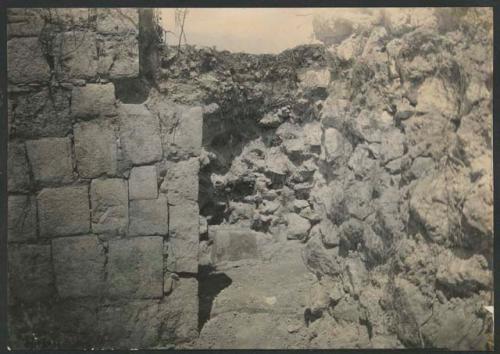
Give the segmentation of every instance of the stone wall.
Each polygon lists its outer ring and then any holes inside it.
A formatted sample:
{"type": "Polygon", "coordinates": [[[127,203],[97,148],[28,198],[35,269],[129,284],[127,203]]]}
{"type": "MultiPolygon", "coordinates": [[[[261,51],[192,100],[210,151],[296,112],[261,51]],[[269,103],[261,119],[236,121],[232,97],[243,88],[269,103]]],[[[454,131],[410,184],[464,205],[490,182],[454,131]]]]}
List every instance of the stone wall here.
{"type": "Polygon", "coordinates": [[[15,348],[104,348],[163,347],[189,340],[197,334],[198,318],[198,219],[197,186],[198,157],[201,146],[202,109],[194,107],[164,107],[168,114],[150,111],[144,104],[122,103],[115,93],[115,82],[140,78],[138,37],[140,33],[139,11],[134,9],[10,9],[8,15],[8,85],[9,99],[8,198],[9,313],[10,347],[15,348]]]}

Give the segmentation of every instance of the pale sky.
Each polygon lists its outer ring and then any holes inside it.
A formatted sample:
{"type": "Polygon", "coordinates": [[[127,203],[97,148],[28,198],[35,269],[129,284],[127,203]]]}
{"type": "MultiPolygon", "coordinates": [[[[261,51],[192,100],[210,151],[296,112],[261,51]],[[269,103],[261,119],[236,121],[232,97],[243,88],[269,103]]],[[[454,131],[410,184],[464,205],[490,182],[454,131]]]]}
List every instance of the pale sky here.
{"type": "MultiPolygon", "coordinates": [[[[314,43],[312,33],[312,20],[314,14],[324,14],[328,12],[337,13],[353,9],[315,8],[190,8],[186,17],[185,30],[187,43],[192,45],[213,46],[220,50],[228,50],[234,52],[265,53],[279,53],[285,49],[294,47],[300,44],[314,43]]],[[[162,24],[165,29],[175,32],[174,36],[170,33],[167,38],[172,43],[178,43],[178,29],[175,25],[175,9],[161,9],[162,24]]]]}

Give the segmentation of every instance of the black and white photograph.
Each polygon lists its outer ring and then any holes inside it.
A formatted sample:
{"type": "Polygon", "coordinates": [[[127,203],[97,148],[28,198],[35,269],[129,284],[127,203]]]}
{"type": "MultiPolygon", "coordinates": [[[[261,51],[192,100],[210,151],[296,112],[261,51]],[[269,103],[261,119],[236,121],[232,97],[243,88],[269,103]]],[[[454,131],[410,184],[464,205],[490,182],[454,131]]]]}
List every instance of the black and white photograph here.
{"type": "Polygon", "coordinates": [[[6,7],[6,72],[4,93],[6,164],[5,188],[6,228],[6,302],[8,350],[273,349],[409,349],[477,351],[494,350],[493,195],[493,7],[306,7],[39,7],[6,7]]]}

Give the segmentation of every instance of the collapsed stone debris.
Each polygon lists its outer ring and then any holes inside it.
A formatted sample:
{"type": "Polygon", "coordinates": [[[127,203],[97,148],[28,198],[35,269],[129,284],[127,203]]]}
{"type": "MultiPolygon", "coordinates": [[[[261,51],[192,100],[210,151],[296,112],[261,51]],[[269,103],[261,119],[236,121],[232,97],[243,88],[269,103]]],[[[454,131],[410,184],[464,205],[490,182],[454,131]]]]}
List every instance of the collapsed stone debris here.
{"type": "Polygon", "coordinates": [[[316,35],[324,44],[298,46],[276,55],[256,55],[185,46],[179,48],[155,41],[152,10],[120,9],[11,9],[8,14],[9,146],[8,166],[9,246],[9,339],[11,348],[48,348],[71,349],[110,348],[439,348],[470,350],[485,349],[492,333],[484,306],[491,305],[493,224],[492,163],[492,32],[483,24],[488,12],[455,13],[456,23],[442,14],[449,10],[414,9],[315,22],[316,35]]]}

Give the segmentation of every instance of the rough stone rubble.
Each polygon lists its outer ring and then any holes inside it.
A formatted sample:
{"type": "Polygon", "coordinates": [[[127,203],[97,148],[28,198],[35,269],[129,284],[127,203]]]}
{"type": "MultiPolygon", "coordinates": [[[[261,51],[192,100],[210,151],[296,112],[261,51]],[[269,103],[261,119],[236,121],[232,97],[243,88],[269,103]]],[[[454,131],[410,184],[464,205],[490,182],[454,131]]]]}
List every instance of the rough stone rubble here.
{"type": "Polygon", "coordinates": [[[139,17],[137,10],[53,10],[48,12],[26,9],[9,11],[9,316],[12,348],[21,348],[249,348],[412,348],[485,349],[491,333],[485,306],[492,304],[493,195],[492,190],[492,28],[487,26],[492,14],[486,10],[420,9],[361,13],[358,19],[319,19],[314,23],[317,37],[325,44],[298,47],[273,56],[223,52],[205,48],[159,46],[156,52],[141,53],[139,17]],[[137,83],[146,70],[138,65],[145,54],[154,65],[145,102],[131,102],[129,91],[145,89],[137,83]]]}

